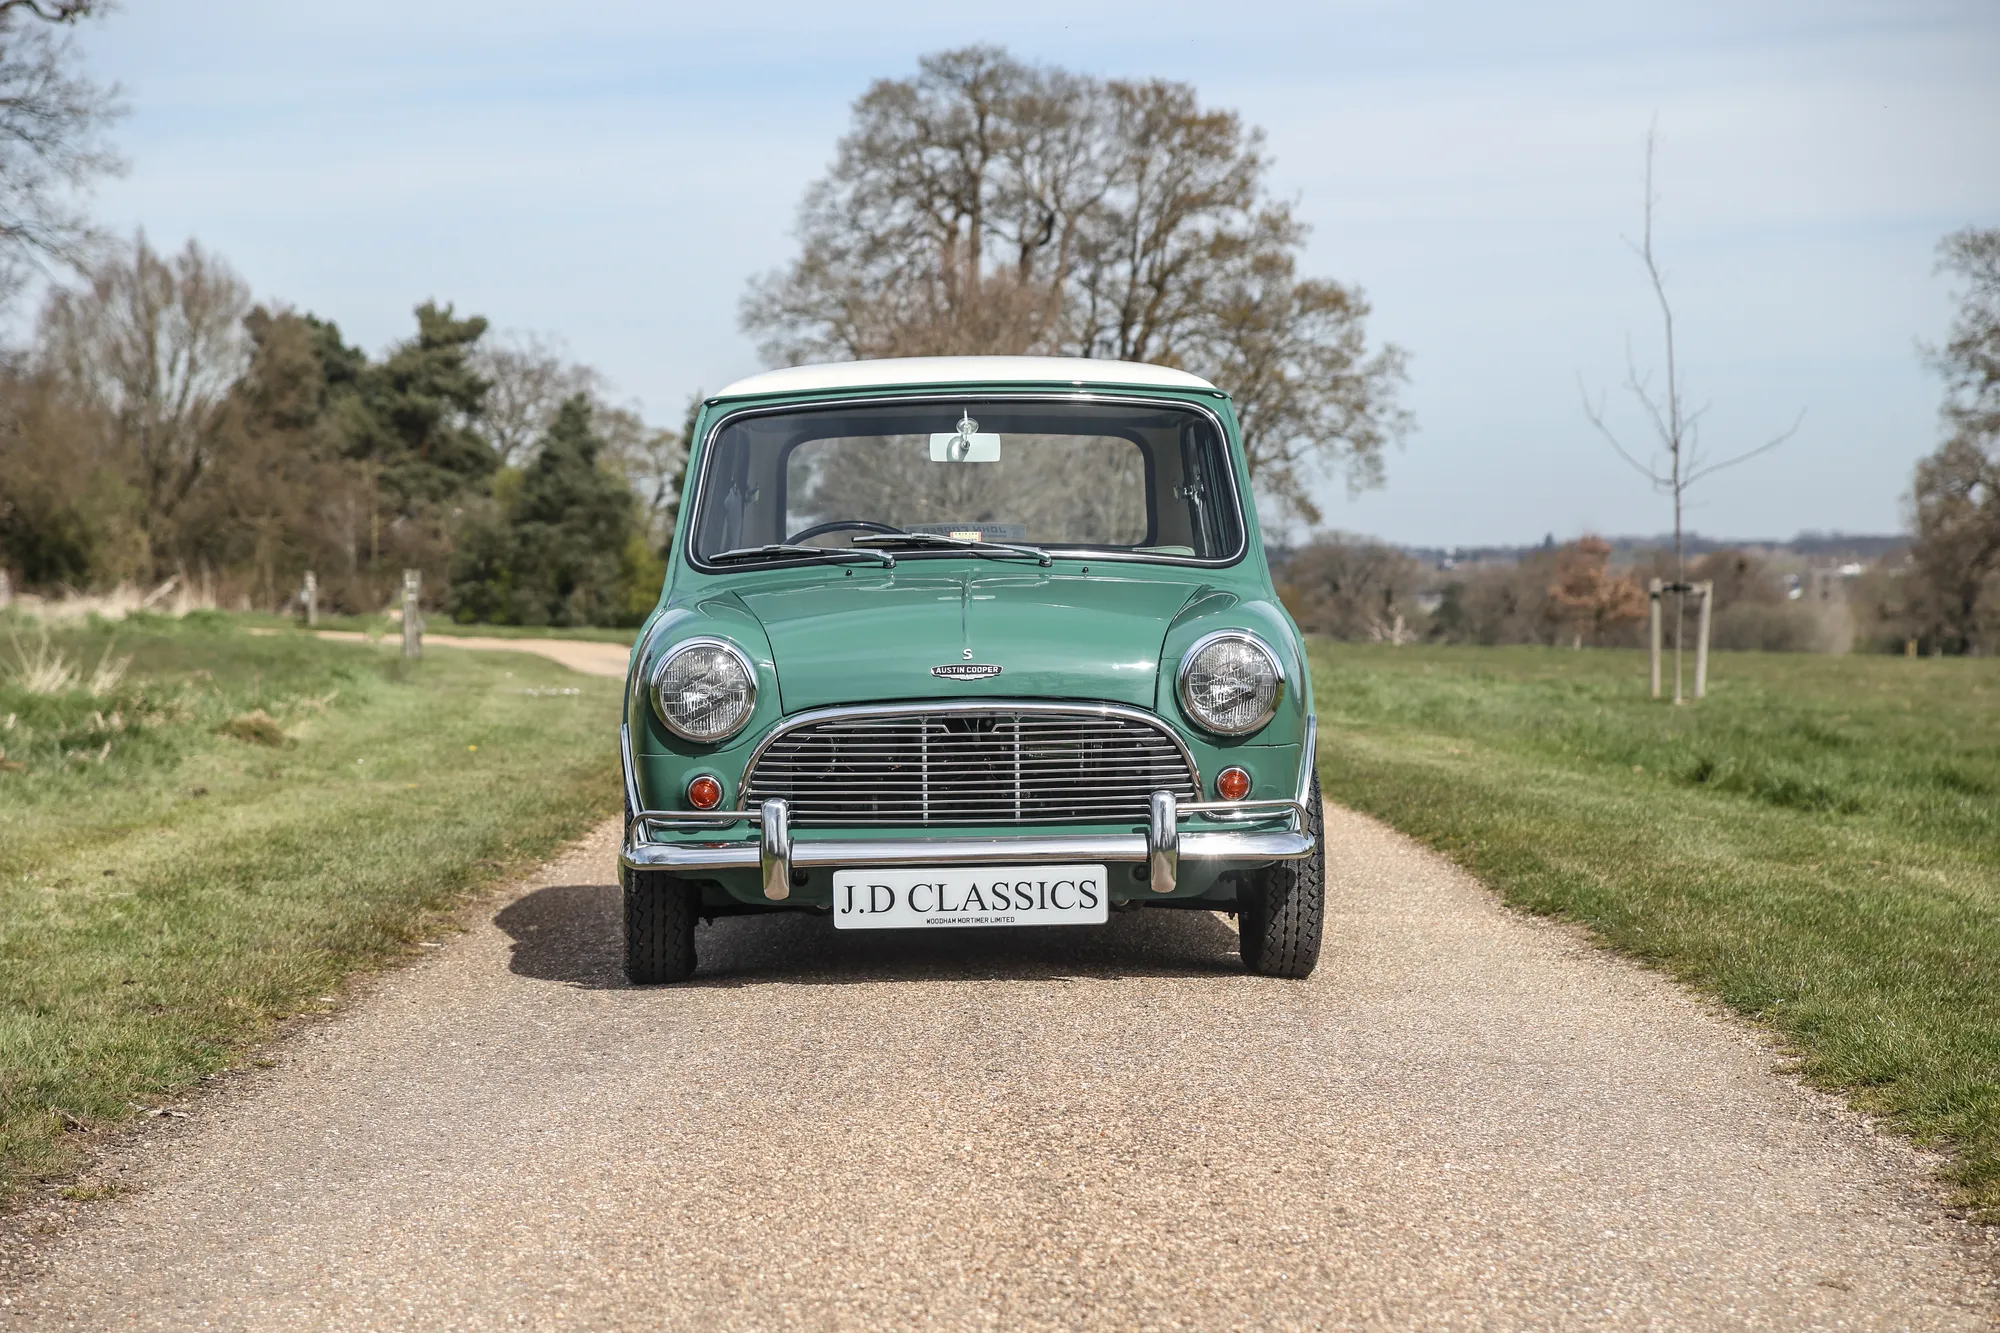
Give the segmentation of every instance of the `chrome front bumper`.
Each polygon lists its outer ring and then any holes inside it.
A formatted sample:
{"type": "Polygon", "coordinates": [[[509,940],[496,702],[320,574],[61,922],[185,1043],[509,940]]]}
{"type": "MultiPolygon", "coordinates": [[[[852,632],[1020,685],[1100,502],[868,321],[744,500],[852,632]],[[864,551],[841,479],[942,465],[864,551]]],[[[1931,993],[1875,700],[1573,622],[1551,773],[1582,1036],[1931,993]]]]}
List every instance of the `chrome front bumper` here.
{"type": "Polygon", "coordinates": [[[620,730],[628,822],[620,859],[622,870],[660,870],[684,873],[757,869],[765,898],[778,902],[790,897],[793,869],[1114,862],[1147,864],[1149,887],[1157,894],[1171,893],[1177,885],[1180,860],[1262,863],[1307,858],[1316,849],[1306,816],[1316,756],[1317,719],[1308,715],[1297,779],[1298,798],[1236,802],[1206,801],[1180,804],[1170,791],[1153,792],[1145,833],[1052,835],[1015,837],[796,840],[791,833],[789,803],[772,799],[749,811],[642,810],[628,726],[620,730]],[[759,840],[653,842],[651,828],[721,832],[744,823],[759,828],[759,840]],[[1267,821],[1289,815],[1292,828],[1285,830],[1230,829],[1226,823],[1267,821]],[[1203,822],[1191,831],[1181,826],[1189,817],[1203,822]]]}
{"type": "Polygon", "coordinates": [[[1182,858],[1255,863],[1301,859],[1313,853],[1314,840],[1305,830],[1304,805],[1295,799],[1178,804],[1171,792],[1154,792],[1146,833],[931,839],[924,838],[799,840],[791,833],[788,803],[782,800],[764,801],[759,809],[730,811],[639,811],[629,824],[620,862],[626,870],[661,870],[688,873],[757,869],[765,898],[778,902],[790,896],[793,869],[971,865],[1019,865],[1082,862],[1146,863],[1151,890],[1162,895],[1174,891],[1182,858]],[[759,827],[759,841],[651,842],[651,828],[718,830],[748,822],[759,827]],[[1263,831],[1208,827],[1183,829],[1183,819],[1269,820],[1289,814],[1293,829],[1263,831]]]}

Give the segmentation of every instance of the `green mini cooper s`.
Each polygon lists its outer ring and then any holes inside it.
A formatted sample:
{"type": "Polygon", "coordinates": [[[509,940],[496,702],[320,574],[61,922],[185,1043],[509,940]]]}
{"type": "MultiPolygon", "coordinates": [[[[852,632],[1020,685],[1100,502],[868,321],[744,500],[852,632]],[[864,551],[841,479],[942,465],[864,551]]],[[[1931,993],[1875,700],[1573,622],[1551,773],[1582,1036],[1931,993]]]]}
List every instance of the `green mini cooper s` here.
{"type": "Polygon", "coordinates": [[[702,406],[662,599],[633,647],[621,735],[627,824],[621,854],[628,974],[635,983],[676,982],[694,973],[698,919],[776,909],[821,912],[839,929],[1080,926],[1141,906],[1233,912],[1251,972],[1302,979],[1315,967],[1322,934],[1324,864],[1311,691],[1300,634],[1273,591],[1230,397],[1191,373],[1143,364],[1049,358],[966,356],[788,368],[742,380],[702,406]]]}

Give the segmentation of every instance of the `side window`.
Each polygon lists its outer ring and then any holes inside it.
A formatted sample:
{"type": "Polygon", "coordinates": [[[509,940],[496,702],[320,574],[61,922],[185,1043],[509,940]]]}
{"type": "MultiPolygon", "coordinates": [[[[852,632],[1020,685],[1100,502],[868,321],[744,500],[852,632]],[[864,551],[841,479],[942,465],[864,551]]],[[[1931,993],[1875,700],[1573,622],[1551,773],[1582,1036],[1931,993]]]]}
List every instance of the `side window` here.
{"type": "Polygon", "coordinates": [[[1205,423],[1190,423],[1181,430],[1182,492],[1197,554],[1211,556],[1228,551],[1236,545],[1232,508],[1226,501],[1229,494],[1227,478],[1219,470],[1225,456],[1205,423]]]}
{"type": "Polygon", "coordinates": [[[775,475],[777,464],[785,451],[783,438],[752,435],[737,447],[718,450],[707,465],[699,523],[693,534],[697,550],[712,553],[783,540],[782,515],[779,511],[780,488],[775,475]]]}

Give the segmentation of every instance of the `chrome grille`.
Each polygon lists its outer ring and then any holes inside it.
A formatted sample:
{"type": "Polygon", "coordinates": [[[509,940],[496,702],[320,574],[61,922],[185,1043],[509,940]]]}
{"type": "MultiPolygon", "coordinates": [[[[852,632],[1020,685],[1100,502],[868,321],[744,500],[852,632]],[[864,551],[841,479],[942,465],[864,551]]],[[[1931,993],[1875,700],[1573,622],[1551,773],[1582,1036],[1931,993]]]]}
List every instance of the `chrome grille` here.
{"type": "Polygon", "coordinates": [[[1197,778],[1185,751],[1164,725],[1134,710],[982,705],[975,709],[840,710],[839,714],[802,721],[777,735],[754,757],[742,787],[747,807],[775,797],[787,800],[795,826],[824,827],[1097,823],[1146,822],[1151,792],[1166,789],[1182,801],[1198,800],[1197,778]]]}

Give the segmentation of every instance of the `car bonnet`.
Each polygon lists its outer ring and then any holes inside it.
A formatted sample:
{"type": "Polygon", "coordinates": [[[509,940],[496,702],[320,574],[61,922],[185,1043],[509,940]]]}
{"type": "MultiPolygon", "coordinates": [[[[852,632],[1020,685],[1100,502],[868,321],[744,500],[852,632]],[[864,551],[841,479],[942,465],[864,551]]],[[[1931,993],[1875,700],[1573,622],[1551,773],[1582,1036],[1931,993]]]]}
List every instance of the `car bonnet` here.
{"type": "Polygon", "coordinates": [[[769,634],[784,711],[892,699],[1010,697],[1086,699],[1152,707],[1163,639],[1176,614],[1204,588],[1198,571],[1119,566],[1115,573],[1097,574],[1018,568],[971,560],[904,559],[894,571],[831,571],[736,591],[769,634]]]}

